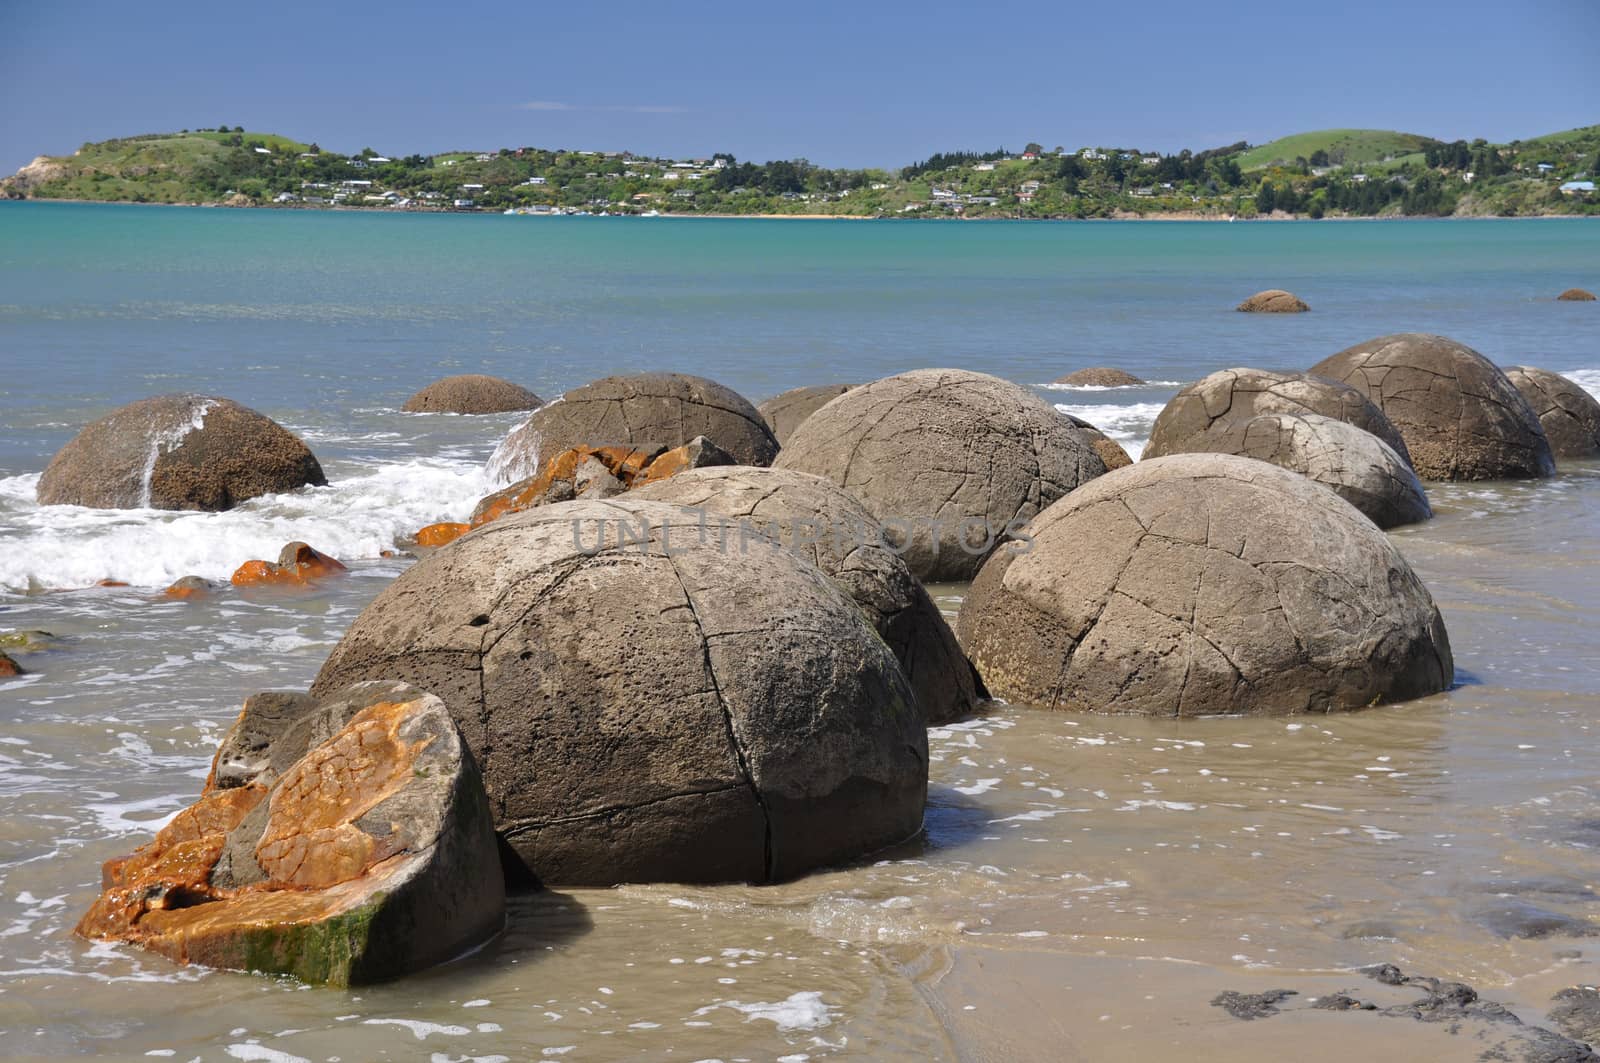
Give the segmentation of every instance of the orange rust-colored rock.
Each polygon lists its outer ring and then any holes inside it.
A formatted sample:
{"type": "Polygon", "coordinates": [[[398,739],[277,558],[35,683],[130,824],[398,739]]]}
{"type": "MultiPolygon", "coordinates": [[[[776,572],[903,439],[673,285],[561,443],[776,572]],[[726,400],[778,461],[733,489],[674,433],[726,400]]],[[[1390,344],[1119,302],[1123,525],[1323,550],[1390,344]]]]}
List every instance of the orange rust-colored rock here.
{"type": "Polygon", "coordinates": [[[561,452],[550,459],[538,475],[521,481],[481,499],[470,520],[470,526],[475,528],[509,514],[523,511],[548,502],[576,496],[576,479],[580,469],[588,459],[595,459],[626,488],[634,481],[658,453],[619,446],[577,446],[561,452]]]}
{"type": "Polygon", "coordinates": [[[428,548],[438,548],[447,545],[471,529],[471,525],[463,522],[440,522],[424,527],[416,533],[415,539],[418,546],[428,548]]]}
{"type": "Polygon", "coordinates": [[[23,668],[12,658],[4,652],[0,652],[0,678],[9,678],[26,674],[23,668]]]}
{"type": "Polygon", "coordinates": [[[303,696],[265,695],[251,699],[219,750],[202,796],[142,848],[104,865],[103,892],[76,928],[81,936],[140,945],[180,962],[294,975],[308,981],[345,985],[391,977],[450,957],[496,932],[503,920],[503,892],[491,819],[480,778],[442,701],[406,684],[380,681],[352,686],[319,703],[303,696]]]}
{"type": "Polygon", "coordinates": [[[1556,297],[1558,301],[1568,301],[1579,302],[1596,301],[1596,295],[1582,288],[1569,288],[1556,297]]]}
{"type": "Polygon", "coordinates": [[[724,466],[738,464],[733,457],[702,436],[696,438],[687,444],[667,450],[656,457],[644,471],[643,476],[628,486],[633,487],[661,481],[689,469],[714,466],[724,466]]]}
{"type": "Polygon", "coordinates": [[[281,552],[277,563],[256,559],[244,563],[232,574],[231,583],[241,587],[264,586],[304,586],[319,580],[344,573],[348,570],[341,562],[316,550],[305,543],[296,541],[286,545],[281,552]]]}
{"type": "Polygon", "coordinates": [[[169,586],[162,592],[164,597],[176,600],[192,600],[208,596],[216,587],[209,581],[197,576],[187,576],[179,579],[169,586]]]}
{"type": "Polygon", "coordinates": [[[124,581],[109,578],[97,581],[94,585],[95,587],[110,588],[117,588],[128,587],[130,584],[124,581]]]}

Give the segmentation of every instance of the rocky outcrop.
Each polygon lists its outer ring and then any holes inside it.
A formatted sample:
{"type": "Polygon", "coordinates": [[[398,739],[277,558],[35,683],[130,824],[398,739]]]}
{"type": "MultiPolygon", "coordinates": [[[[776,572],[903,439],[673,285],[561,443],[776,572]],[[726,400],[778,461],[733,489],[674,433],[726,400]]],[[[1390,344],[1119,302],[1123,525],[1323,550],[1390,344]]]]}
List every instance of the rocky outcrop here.
{"type": "Polygon", "coordinates": [[[239,587],[279,586],[303,587],[346,572],[346,566],[337,560],[316,550],[304,542],[295,541],[285,545],[276,563],[259,560],[247,561],[234,572],[231,578],[232,584],[239,587]]]}
{"type": "Polygon", "coordinates": [[[1087,367],[1057,378],[1053,384],[1072,387],[1115,387],[1138,386],[1145,384],[1144,380],[1123,370],[1112,367],[1087,367]]]}
{"type": "Polygon", "coordinates": [[[545,404],[539,396],[529,390],[502,378],[478,374],[462,374],[441,379],[426,386],[411,396],[402,407],[405,413],[446,413],[473,415],[534,410],[545,404]]]}
{"type": "Polygon", "coordinates": [[[48,156],[38,156],[10,177],[0,181],[0,193],[4,198],[17,199],[29,198],[41,186],[58,181],[70,175],[69,166],[48,156]]]}
{"type": "Polygon", "coordinates": [[[1033,520],[1026,540],[1002,548],[981,570],[961,608],[957,634],[991,692],[997,697],[1056,709],[1163,716],[1323,712],[1418,697],[1449,688],[1454,672],[1443,620],[1426,589],[1385,535],[1334,493],[1300,475],[1252,459],[1220,454],[1188,454],[1140,462],[1087,484],[1033,520]]]}
{"type": "Polygon", "coordinates": [[[1426,494],[1414,471],[1393,449],[1373,435],[1351,424],[1314,414],[1262,414],[1221,433],[1204,433],[1196,439],[1196,449],[1253,458],[1285,468],[1325,485],[1383,529],[1431,519],[1432,513],[1426,494]]]}
{"type": "Polygon", "coordinates": [[[470,519],[470,527],[476,527],[512,513],[577,498],[598,499],[613,497],[643,484],[660,482],[688,469],[735,464],[733,457],[703,437],[697,437],[684,445],[654,452],[623,447],[574,447],[553,457],[538,475],[529,477],[479,500],[470,519]]]}
{"type": "Polygon", "coordinates": [[[36,498],[43,505],[68,504],[105,508],[149,507],[153,509],[224,511],[254,497],[328,482],[316,458],[297,437],[264,415],[226,399],[193,395],[169,395],[134,402],[89,425],[55,455],[39,481],[36,498]]]}
{"type": "Polygon", "coordinates": [[[1275,413],[1320,415],[1351,424],[1378,437],[1409,464],[1411,460],[1402,434],[1364,393],[1350,385],[1309,374],[1280,372],[1240,367],[1215,372],[1182,389],[1159,413],[1143,455],[1146,459],[1180,453],[1215,451],[1213,440],[1236,432],[1239,426],[1259,415],[1275,413]]]}
{"type": "Polygon", "coordinates": [[[1558,301],[1568,301],[1579,302],[1596,301],[1596,294],[1580,288],[1569,288],[1556,297],[1558,301]]]}
{"type": "Polygon", "coordinates": [[[968,580],[996,546],[1055,499],[1105,471],[1105,464],[1070,422],[1024,388],[992,376],[955,369],[929,369],[905,373],[860,386],[835,399],[798,427],[774,466],[825,477],[855,495],[895,539],[913,574],[926,581],[968,580]]]}
{"type": "Polygon", "coordinates": [[[1503,371],[1532,409],[1544,430],[1554,458],[1592,458],[1600,455],[1600,401],[1573,380],[1551,371],[1525,366],[1512,366],[1503,371]]]}
{"type": "Polygon", "coordinates": [[[1257,293],[1248,298],[1235,308],[1240,312],[1263,313],[1299,313],[1309,311],[1309,306],[1290,292],[1278,289],[1269,289],[1257,293]]]}
{"type": "Polygon", "coordinates": [[[498,831],[523,874],[548,885],[602,885],[633,881],[774,881],[864,855],[918,832],[926,788],[926,735],[920,710],[893,654],[835,582],[790,549],[738,551],[701,536],[698,514],[661,502],[621,499],[576,501],[502,518],[426,558],[399,577],[358,617],[323,666],[312,692],[334,690],[353,680],[387,673],[435,691],[448,704],[483,770],[498,831]]]}
{"type": "Polygon", "coordinates": [[[1075,434],[1099,456],[1108,471],[1132,464],[1132,459],[1122,446],[1088,421],[1070,414],[1059,413],[1072,424],[1075,434]]]}
{"type": "Polygon", "coordinates": [[[179,962],[297,977],[305,981],[343,986],[391,979],[451,958],[497,933],[505,919],[503,883],[491,821],[478,771],[442,701],[403,683],[370,681],[317,700],[295,694],[257,694],[222,741],[201,797],[160,831],[153,842],[103,868],[103,892],[76,928],[80,936],[139,945],[179,962]]]}
{"type": "Polygon", "coordinates": [[[775,458],[779,445],[758,411],[742,396],[706,378],[672,373],[646,373],[627,376],[613,376],[579,387],[534,413],[503,440],[488,463],[491,476],[502,483],[537,475],[558,453],[577,447],[638,449],[653,453],[687,444],[701,435],[734,457],[739,464],[766,466],[775,458]]]}
{"type": "Polygon", "coordinates": [[[796,427],[812,414],[834,398],[849,390],[852,385],[842,384],[801,387],[786,391],[759,404],[757,409],[767,423],[780,446],[784,445],[796,427]]]}
{"type": "Polygon", "coordinates": [[[1388,418],[1404,437],[1411,464],[1422,478],[1437,480],[1476,480],[1548,477],[1554,474],[1554,461],[1539,418],[1505,374],[1475,350],[1442,336],[1414,332],[1379,337],[1335,354],[1312,368],[1311,372],[1346,383],[1363,392],[1388,418]]]}
{"type": "Polygon", "coordinates": [[[693,471],[635,490],[631,497],[682,505],[705,517],[712,533],[734,550],[770,549],[773,542],[796,552],[830,576],[849,594],[900,661],[928,724],[939,724],[970,714],[982,697],[981,686],[940,610],[902,560],[884,541],[882,531],[860,502],[833,483],[811,475],[791,471],[737,466],[693,471]]]}

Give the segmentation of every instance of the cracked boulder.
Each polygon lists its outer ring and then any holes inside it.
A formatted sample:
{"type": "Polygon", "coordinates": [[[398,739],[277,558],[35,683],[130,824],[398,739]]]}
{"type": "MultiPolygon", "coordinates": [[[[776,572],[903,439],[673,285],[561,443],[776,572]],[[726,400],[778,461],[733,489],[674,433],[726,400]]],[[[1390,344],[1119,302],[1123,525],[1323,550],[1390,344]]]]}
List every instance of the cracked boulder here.
{"type": "Polygon", "coordinates": [[[316,458],[299,438],[266,416],[225,398],[183,394],[154,397],[131,403],[88,425],[54,456],[37,484],[37,501],[44,505],[67,504],[103,508],[141,508],[224,511],[254,497],[328,483],[316,458]]]}
{"type": "Polygon", "coordinates": [[[831,384],[790,389],[759,404],[758,408],[780,446],[785,444],[796,427],[828,402],[850,389],[852,385],[842,384],[831,384]]]}
{"type": "Polygon", "coordinates": [[[701,534],[699,514],[667,503],[618,498],[575,501],[501,518],[426,558],[397,579],[360,615],[319,672],[313,693],[374,675],[394,675],[436,692],[449,707],[480,765],[511,872],[553,886],[650,881],[775,881],[857,857],[910,837],[920,829],[927,776],[926,734],[920,710],[895,656],[838,584],[789,549],[738,550],[701,534]]]}
{"type": "Polygon", "coordinates": [[[1555,458],[1592,458],[1600,455],[1600,401],[1573,380],[1551,371],[1525,366],[1513,366],[1505,369],[1506,376],[1528,402],[1539,419],[1555,458]]]}
{"type": "Polygon", "coordinates": [[[898,555],[884,541],[882,531],[859,501],[823,478],[786,470],[738,467],[693,470],[634,491],[632,497],[681,505],[704,515],[714,534],[725,538],[731,549],[750,551],[781,547],[794,550],[837,582],[856,603],[899,660],[928,724],[945,723],[971,713],[982,695],[972,669],[937,605],[898,555]]]}
{"type": "Polygon", "coordinates": [[[1389,419],[1404,438],[1414,470],[1426,480],[1478,480],[1549,477],[1554,474],[1554,460],[1538,416],[1503,372],[1473,349],[1440,335],[1405,333],[1379,337],[1332,355],[1310,370],[1361,390],[1389,419]]]}
{"type": "Polygon", "coordinates": [[[411,396],[402,407],[405,413],[445,413],[476,415],[533,410],[543,405],[543,400],[530,390],[502,378],[479,374],[463,374],[443,378],[426,386],[411,396]]]}
{"type": "Polygon", "coordinates": [[[900,374],[849,390],[800,425],[774,466],[825,477],[855,495],[893,538],[915,576],[928,582],[969,580],[994,549],[1031,518],[1077,486],[1107,471],[1104,462],[1073,423],[1022,387],[992,376],[954,369],[924,369],[900,374]]]}
{"type": "Polygon", "coordinates": [[[270,692],[252,697],[220,745],[202,795],[139,850],[104,865],[102,893],[75,929],[83,937],[138,945],[179,962],[297,977],[308,982],[345,986],[391,979],[452,958],[494,936],[504,924],[504,892],[497,846],[479,773],[442,701],[400,682],[374,680],[320,698],[270,692]]]}
{"type": "Polygon", "coordinates": [[[1215,451],[1214,439],[1235,432],[1240,425],[1261,414],[1314,414],[1353,424],[1382,440],[1409,465],[1411,459],[1401,433],[1375,404],[1354,387],[1310,374],[1281,372],[1250,368],[1233,368],[1213,373],[1182,389],[1159,413],[1142,457],[1147,459],[1181,453],[1215,451]]]}
{"type": "Polygon", "coordinates": [[[1423,486],[1410,466],[1389,446],[1370,433],[1348,423],[1315,414],[1276,414],[1258,415],[1222,433],[1206,432],[1196,439],[1197,451],[1232,454],[1257,459],[1297,472],[1329,488],[1383,529],[1429,520],[1433,516],[1423,486]]]}
{"type": "Polygon", "coordinates": [[[555,456],[574,447],[617,448],[655,452],[686,445],[702,435],[743,465],[769,466],[778,452],[778,443],[761,414],[741,395],[708,379],[684,374],[654,372],[604,378],[573,390],[535,412],[502,441],[487,464],[492,479],[506,483],[537,475],[555,456]]]}
{"type": "Polygon", "coordinates": [[[1188,454],[1139,462],[1087,484],[1031,522],[1026,538],[997,551],[976,578],[960,612],[957,633],[992,694],[1008,700],[1064,710],[1161,716],[1322,712],[1419,697],[1449,688],[1454,674],[1443,620],[1430,595],[1387,536],[1331,491],[1295,473],[1253,459],[1221,454],[1188,454]]]}

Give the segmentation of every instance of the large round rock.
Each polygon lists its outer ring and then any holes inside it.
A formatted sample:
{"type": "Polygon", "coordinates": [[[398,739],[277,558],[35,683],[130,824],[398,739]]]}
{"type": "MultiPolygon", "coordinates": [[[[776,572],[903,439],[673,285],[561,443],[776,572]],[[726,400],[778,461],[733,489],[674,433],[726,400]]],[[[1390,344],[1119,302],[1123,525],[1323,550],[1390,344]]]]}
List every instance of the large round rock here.
{"type": "Polygon", "coordinates": [[[69,504],[103,508],[144,508],[221,511],[255,497],[328,482],[316,458],[299,438],[262,414],[224,398],[179,394],[134,401],[87,426],[55,455],[39,481],[36,494],[40,504],[69,504]]]}
{"type": "Polygon", "coordinates": [[[1571,379],[1548,370],[1515,365],[1504,370],[1508,378],[1527,401],[1539,419],[1555,458],[1589,458],[1600,456],[1600,401],[1571,379]]]}
{"type": "Polygon", "coordinates": [[[1554,473],[1554,461],[1538,417],[1505,374],[1475,350],[1440,335],[1404,333],[1379,337],[1337,353],[1314,366],[1312,372],[1355,386],[1378,406],[1404,437],[1413,468],[1426,480],[1470,480],[1545,477],[1554,473]]]}
{"type": "Polygon", "coordinates": [[[478,374],[462,374],[441,379],[426,386],[411,396],[404,405],[403,411],[414,413],[447,413],[474,415],[534,410],[543,405],[543,400],[530,390],[502,378],[478,374]]]}
{"type": "Polygon", "coordinates": [[[675,503],[705,515],[713,534],[732,551],[770,550],[774,543],[796,551],[836,581],[851,596],[900,661],[928,723],[944,723],[972,712],[980,697],[972,669],[938,607],[898,555],[885,544],[882,531],[859,501],[828,480],[795,471],[746,467],[722,467],[691,470],[632,491],[630,497],[675,503]]]}
{"type": "Polygon", "coordinates": [[[480,764],[500,836],[523,870],[545,884],[598,885],[632,881],[772,881],[862,855],[915,834],[920,827],[926,783],[926,737],[920,712],[896,658],[836,583],[790,550],[729,551],[701,535],[698,515],[663,502],[576,501],[500,519],[441,549],[402,575],[360,615],[324,665],[313,688],[316,693],[380,673],[403,678],[445,700],[480,764]]]}
{"type": "Polygon", "coordinates": [[[849,390],[852,385],[842,384],[799,387],[783,392],[759,404],[757,408],[771,429],[780,446],[785,444],[795,428],[812,414],[833,399],[849,390]]]}
{"type": "Polygon", "coordinates": [[[1067,374],[1056,379],[1053,384],[1066,387],[1106,388],[1140,386],[1146,383],[1140,378],[1116,367],[1087,367],[1067,374]]]}
{"type": "Polygon", "coordinates": [[[1204,433],[1198,440],[1199,448],[1208,452],[1233,454],[1263,461],[1294,471],[1328,487],[1383,529],[1431,519],[1432,513],[1423,487],[1414,471],[1394,450],[1371,433],[1344,422],[1314,414],[1262,414],[1225,433],[1204,433]]]}
{"type": "Polygon", "coordinates": [[[1378,437],[1409,463],[1409,456],[1403,436],[1376,405],[1354,387],[1310,374],[1280,372],[1251,368],[1234,368],[1215,372],[1182,389],[1159,413],[1143,455],[1145,459],[1181,453],[1217,450],[1210,439],[1230,433],[1257,415],[1270,413],[1315,414],[1350,423],[1378,437]]]}
{"type": "Polygon", "coordinates": [[[1423,696],[1449,687],[1454,669],[1443,622],[1428,592],[1386,536],[1333,492],[1297,474],[1253,459],[1217,454],[1188,454],[1141,462],[1091,482],[1042,514],[1029,529],[1032,539],[1004,546],[981,570],[961,610],[957,632],[994,696],[1069,710],[1166,716],[1319,712],[1423,696]]]}
{"type": "Polygon", "coordinates": [[[1105,464],[1071,422],[1022,387],[991,376],[951,368],[910,371],[850,390],[814,414],[796,430],[776,466],[824,476],[860,498],[872,516],[897,536],[912,573],[927,581],[969,580],[984,560],[1013,530],[1081,483],[1105,473],[1105,464]]]}
{"type": "Polygon", "coordinates": [[[615,446],[654,451],[682,446],[701,435],[745,465],[770,466],[779,446],[762,415],[741,395],[708,379],[678,373],[644,373],[635,375],[607,377],[576,389],[537,411],[507,436],[490,459],[489,472],[498,481],[513,482],[539,473],[551,457],[576,446],[615,446]]]}

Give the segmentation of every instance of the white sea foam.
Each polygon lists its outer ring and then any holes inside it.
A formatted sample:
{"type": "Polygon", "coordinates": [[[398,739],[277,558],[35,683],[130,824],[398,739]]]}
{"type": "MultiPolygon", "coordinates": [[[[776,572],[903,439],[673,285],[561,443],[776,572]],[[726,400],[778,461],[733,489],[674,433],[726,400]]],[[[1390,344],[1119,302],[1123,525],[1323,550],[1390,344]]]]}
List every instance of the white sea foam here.
{"type": "Polygon", "coordinates": [[[10,527],[0,534],[0,589],[21,591],[88,586],[110,577],[141,587],[162,587],[187,574],[225,580],[246,559],[274,559],[285,543],[300,539],[344,561],[374,558],[420,527],[443,519],[464,519],[477,499],[490,490],[482,468],[474,463],[422,459],[357,467],[328,486],[254,499],[225,513],[93,509],[74,506],[39,506],[33,501],[38,475],[0,478],[0,528],[10,527]]]}
{"type": "Polygon", "coordinates": [[[780,1032],[816,1029],[830,1025],[835,1009],[821,1000],[821,992],[813,991],[796,992],[783,1001],[743,1003],[738,1001],[726,1001],[700,1008],[693,1014],[702,1016],[720,1008],[736,1010],[747,1016],[746,1021],[763,1020],[773,1022],[780,1032]]]}
{"type": "Polygon", "coordinates": [[[1184,386],[1182,381],[1172,381],[1156,380],[1133,385],[1073,385],[1058,383],[1051,383],[1035,385],[1041,389],[1066,392],[1127,392],[1150,388],[1172,388],[1184,386]]]}
{"type": "Polygon", "coordinates": [[[308,1059],[252,1042],[228,1045],[225,1050],[229,1056],[235,1059],[251,1061],[266,1061],[266,1063],[311,1063],[308,1059]]]}
{"type": "Polygon", "coordinates": [[[363,1025],[392,1025],[406,1028],[420,1041],[433,1034],[449,1036],[461,1036],[469,1034],[471,1030],[462,1026],[438,1024],[424,1021],[394,1018],[364,1019],[363,1025]]]}
{"type": "Polygon", "coordinates": [[[1583,369],[1568,371],[1562,374],[1580,385],[1592,395],[1600,400],[1600,369],[1583,369]]]}
{"type": "Polygon", "coordinates": [[[1140,457],[1148,441],[1151,427],[1165,404],[1152,402],[1127,404],[1075,404],[1057,403],[1055,409],[1086,421],[1109,437],[1121,444],[1136,461],[1140,457]]]}

